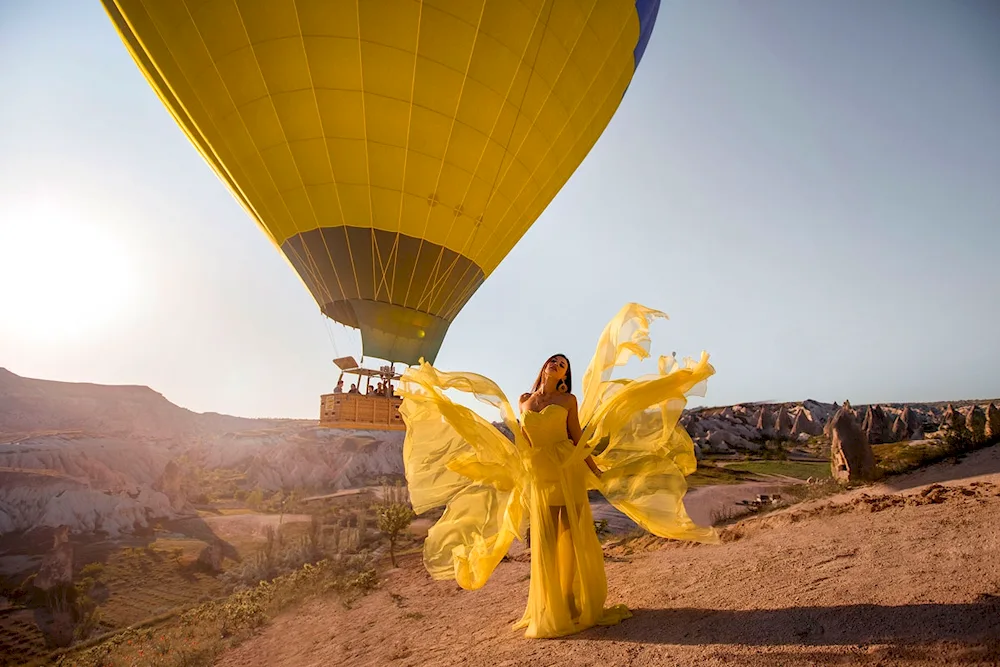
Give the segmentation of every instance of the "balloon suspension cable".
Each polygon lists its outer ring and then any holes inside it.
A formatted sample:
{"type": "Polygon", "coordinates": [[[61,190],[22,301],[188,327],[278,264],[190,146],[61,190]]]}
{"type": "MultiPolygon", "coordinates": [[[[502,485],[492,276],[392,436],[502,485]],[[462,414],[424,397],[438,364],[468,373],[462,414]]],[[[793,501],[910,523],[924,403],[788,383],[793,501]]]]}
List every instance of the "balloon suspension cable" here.
{"type": "Polygon", "coordinates": [[[340,348],[344,348],[347,356],[355,356],[354,351],[364,348],[353,339],[358,330],[330,319],[324,316],[323,320],[329,336],[335,359],[345,355],[340,352],[340,348]],[[348,336],[347,342],[338,345],[337,340],[337,330],[345,332],[348,336]]]}

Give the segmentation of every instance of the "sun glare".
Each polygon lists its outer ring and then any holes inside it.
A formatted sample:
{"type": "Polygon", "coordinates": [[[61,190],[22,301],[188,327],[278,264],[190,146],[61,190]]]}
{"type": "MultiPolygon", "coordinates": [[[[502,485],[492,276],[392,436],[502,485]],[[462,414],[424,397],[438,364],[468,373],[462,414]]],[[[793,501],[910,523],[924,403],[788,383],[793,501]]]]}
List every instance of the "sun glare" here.
{"type": "Polygon", "coordinates": [[[135,278],[124,244],[108,230],[71,212],[27,207],[23,215],[6,217],[0,221],[0,328],[29,340],[56,342],[73,342],[87,336],[102,333],[112,326],[134,296],[135,278]]]}

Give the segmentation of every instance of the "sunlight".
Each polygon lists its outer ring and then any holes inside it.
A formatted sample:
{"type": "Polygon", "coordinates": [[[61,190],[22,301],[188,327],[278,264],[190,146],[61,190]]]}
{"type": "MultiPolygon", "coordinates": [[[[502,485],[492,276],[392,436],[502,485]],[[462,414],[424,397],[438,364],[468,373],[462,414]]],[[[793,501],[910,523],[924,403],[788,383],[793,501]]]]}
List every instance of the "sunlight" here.
{"type": "Polygon", "coordinates": [[[52,342],[74,342],[85,336],[107,331],[135,293],[135,276],[124,245],[107,230],[68,207],[64,209],[42,204],[7,210],[13,214],[0,221],[0,285],[5,286],[0,293],[0,327],[24,339],[52,342]]]}

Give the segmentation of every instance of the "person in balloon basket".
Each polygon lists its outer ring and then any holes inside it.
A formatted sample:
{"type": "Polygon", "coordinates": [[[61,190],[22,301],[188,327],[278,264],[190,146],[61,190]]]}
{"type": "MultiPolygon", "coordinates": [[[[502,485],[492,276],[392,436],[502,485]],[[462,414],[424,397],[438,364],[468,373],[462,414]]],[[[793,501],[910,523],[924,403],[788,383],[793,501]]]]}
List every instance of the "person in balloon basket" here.
{"type": "Polygon", "coordinates": [[[612,370],[634,356],[649,357],[649,323],[664,313],[628,303],[605,328],[582,382],[580,399],[573,392],[573,375],[569,358],[559,353],[546,360],[529,391],[519,396],[519,421],[499,386],[479,374],[440,371],[424,361],[406,370],[395,393],[403,398],[400,411],[405,423],[404,465],[411,501],[417,514],[445,505],[444,514],[429,531],[424,546],[424,565],[434,579],[453,579],[466,590],[483,586],[517,537],[523,540],[526,526],[530,537],[530,580],[526,610],[515,628],[523,628],[527,637],[561,637],[597,625],[612,625],[631,616],[625,604],[605,606],[608,592],[601,545],[597,536],[587,493],[593,488],[645,530],[663,537],[712,543],[719,540],[713,528],[695,525],[684,510],[685,476],[696,470],[693,443],[678,421],[689,394],[700,392],[714,371],[705,355],[680,367],[672,355],[659,358],[658,372],[636,379],[611,379],[612,370]],[[446,389],[462,390],[499,409],[502,420],[514,435],[513,441],[469,408],[453,402],[443,394],[446,389]]]}

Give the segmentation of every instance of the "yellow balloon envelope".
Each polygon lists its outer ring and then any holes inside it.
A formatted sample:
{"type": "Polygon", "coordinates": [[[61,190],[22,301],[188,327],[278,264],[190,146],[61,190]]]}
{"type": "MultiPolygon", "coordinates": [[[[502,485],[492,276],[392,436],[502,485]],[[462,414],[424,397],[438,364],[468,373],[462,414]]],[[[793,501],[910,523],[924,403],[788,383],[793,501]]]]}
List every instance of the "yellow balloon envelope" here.
{"type": "Polygon", "coordinates": [[[115,0],[101,0],[142,72],[184,131],[254,219],[284,253],[327,317],[361,330],[364,354],[403,363],[435,359],[448,327],[458,312],[545,208],[587,154],[615,112],[639,62],[657,15],[659,0],[115,0]]]}

